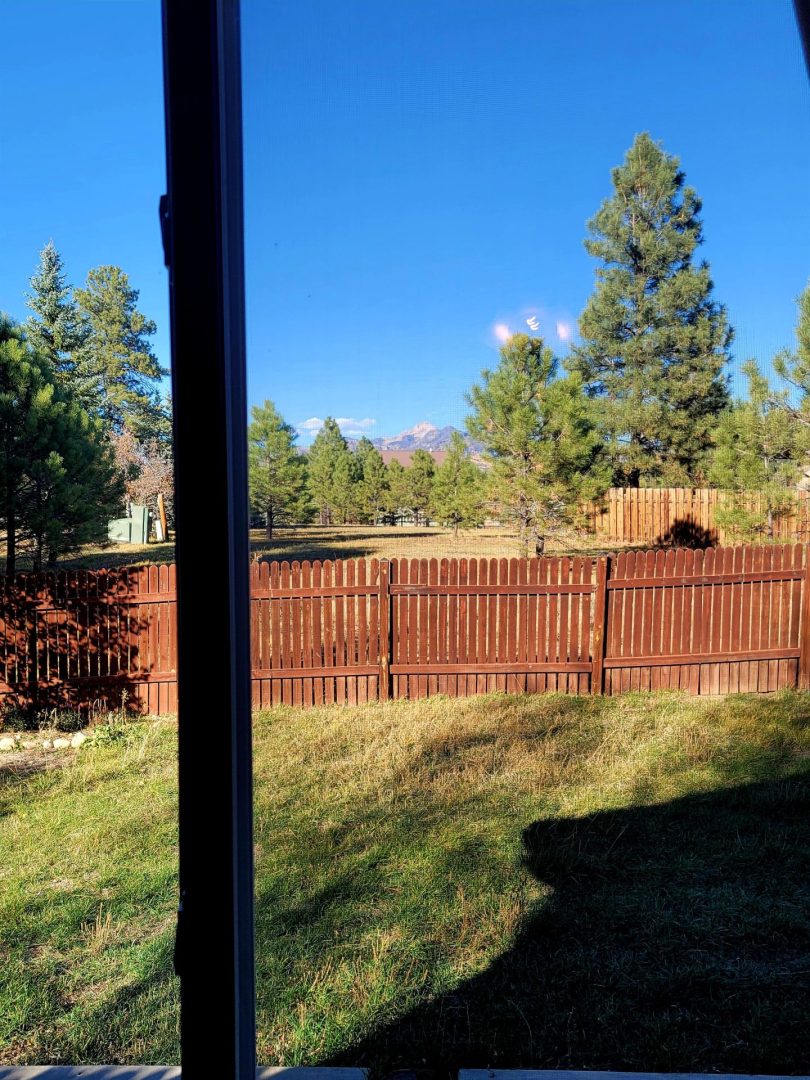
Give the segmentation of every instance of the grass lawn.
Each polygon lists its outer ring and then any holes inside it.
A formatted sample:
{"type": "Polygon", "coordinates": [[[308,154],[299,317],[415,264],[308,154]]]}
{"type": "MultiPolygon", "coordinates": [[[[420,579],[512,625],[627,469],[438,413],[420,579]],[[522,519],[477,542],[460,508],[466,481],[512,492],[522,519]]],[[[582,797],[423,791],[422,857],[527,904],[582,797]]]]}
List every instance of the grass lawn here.
{"type": "MultiPolygon", "coordinates": [[[[259,1061],[269,1064],[358,1063],[381,1069],[407,1065],[439,1075],[458,1065],[677,1071],[806,1072],[810,1061],[810,762],[810,695],[692,700],[675,695],[631,695],[614,699],[503,696],[261,714],[255,733],[259,1061]]],[[[5,776],[0,794],[0,1063],[177,1061],[177,988],[171,972],[175,871],[175,728],[171,719],[134,724],[121,741],[82,748],[60,769],[5,776]]]]}
{"type": "MultiPolygon", "coordinates": [[[[456,537],[452,530],[436,527],[415,527],[353,526],[331,527],[303,526],[280,529],[273,541],[267,541],[263,530],[252,530],[251,535],[251,550],[254,558],[278,561],[282,560],[416,557],[421,558],[460,557],[517,557],[519,553],[518,539],[513,531],[496,527],[460,531],[456,537]]],[[[168,543],[142,545],[114,545],[103,547],[88,547],[75,556],[60,560],[58,569],[97,569],[145,563],[165,563],[174,560],[174,544],[168,543]]],[[[593,537],[572,535],[563,540],[551,541],[548,546],[549,553],[591,554],[605,549],[597,545],[593,537]]],[[[23,571],[31,565],[20,555],[19,568],[23,571]]],[[[5,554],[0,544],[0,558],[5,554]]]]}

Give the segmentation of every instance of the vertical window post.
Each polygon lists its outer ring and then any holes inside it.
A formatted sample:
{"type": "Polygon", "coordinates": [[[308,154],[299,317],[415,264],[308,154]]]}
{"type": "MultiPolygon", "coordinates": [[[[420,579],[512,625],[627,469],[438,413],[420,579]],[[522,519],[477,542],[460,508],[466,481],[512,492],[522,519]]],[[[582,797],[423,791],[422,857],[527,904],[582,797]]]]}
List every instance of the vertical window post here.
{"type": "Polygon", "coordinates": [[[181,990],[181,1052],[183,1080],[255,1080],[255,1047],[248,533],[242,194],[241,100],[238,0],[162,0],[168,194],[161,202],[161,218],[170,284],[175,469],[178,612],[179,796],[180,907],[176,954],[181,990]]]}

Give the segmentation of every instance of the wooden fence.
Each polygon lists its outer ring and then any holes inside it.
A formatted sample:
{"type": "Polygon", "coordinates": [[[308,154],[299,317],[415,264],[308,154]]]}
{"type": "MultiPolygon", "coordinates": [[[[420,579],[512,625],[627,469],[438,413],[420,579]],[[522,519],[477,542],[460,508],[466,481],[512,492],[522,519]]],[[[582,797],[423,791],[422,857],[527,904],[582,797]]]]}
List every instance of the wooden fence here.
{"type": "Polygon", "coordinates": [[[11,699],[20,705],[48,709],[56,707],[119,707],[122,703],[148,713],[170,712],[176,710],[176,568],[166,565],[95,572],[82,571],[19,575],[12,581],[0,577],[0,701],[11,699]]]}
{"type": "MultiPolygon", "coordinates": [[[[599,540],[611,545],[681,546],[704,547],[727,542],[729,538],[717,519],[717,513],[731,497],[735,505],[764,518],[765,502],[762,493],[730,493],[716,489],[664,488],[612,488],[607,491],[603,504],[586,506],[586,516],[591,530],[599,540]]],[[[773,516],[771,540],[810,542],[810,493],[805,491],[791,492],[791,507],[773,516]]]]}
{"type": "MultiPolygon", "coordinates": [[[[614,556],[519,559],[363,560],[260,564],[251,567],[251,636],[253,703],[258,707],[282,703],[305,706],[446,695],[465,696],[496,690],[515,692],[616,693],[672,687],[703,695],[810,685],[810,562],[806,545],[771,545],[703,550],[631,551],[614,556]]],[[[141,711],[164,712],[176,709],[175,567],[22,576],[0,585],[0,697],[29,707],[116,707],[124,700],[141,711]]],[[[205,657],[185,678],[216,679],[216,658],[205,657]]]]}

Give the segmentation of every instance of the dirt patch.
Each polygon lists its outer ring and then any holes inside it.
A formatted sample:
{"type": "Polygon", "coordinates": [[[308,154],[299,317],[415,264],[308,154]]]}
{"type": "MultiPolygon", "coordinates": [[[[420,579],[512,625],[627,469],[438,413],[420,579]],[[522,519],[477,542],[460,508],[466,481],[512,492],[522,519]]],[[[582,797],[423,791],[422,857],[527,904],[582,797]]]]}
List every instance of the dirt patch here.
{"type": "Polygon", "coordinates": [[[75,751],[33,749],[7,752],[0,755],[0,781],[7,778],[22,778],[39,773],[63,767],[73,761],[75,757],[75,751]]]}

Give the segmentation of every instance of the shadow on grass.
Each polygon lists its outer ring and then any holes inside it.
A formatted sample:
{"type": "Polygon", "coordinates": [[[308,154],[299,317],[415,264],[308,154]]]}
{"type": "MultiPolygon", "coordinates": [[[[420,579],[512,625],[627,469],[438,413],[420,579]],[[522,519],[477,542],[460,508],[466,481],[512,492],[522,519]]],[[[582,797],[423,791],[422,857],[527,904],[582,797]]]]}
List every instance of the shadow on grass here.
{"type": "Polygon", "coordinates": [[[262,562],[336,560],[379,557],[380,544],[384,542],[387,548],[395,545],[399,541],[411,546],[416,542],[420,544],[429,544],[431,540],[438,542],[447,540],[447,534],[439,530],[423,529],[397,532],[370,528],[367,532],[352,526],[331,532],[325,531],[314,535],[278,532],[272,540],[251,538],[251,550],[262,562]]]}
{"type": "Polygon", "coordinates": [[[297,544],[292,542],[279,546],[277,552],[263,544],[252,544],[252,550],[258,562],[272,563],[314,561],[332,561],[356,559],[370,559],[378,556],[373,546],[351,545],[332,546],[327,543],[305,543],[297,544]]]}
{"type": "Polygon", "coordinates": [[[797,776],[581,818],[538,820],[522,830],[522,863],[531,874],[554,889],[550,900],[526,922],[510,949],[479,976],[382,1027],[329,1063],[370,1066],[375,1072],[406,1066],[426,1075],[446,1075],[454,1068],[476,1066],[764,1073],[806,1072],[810,1061],[810,863],[810,769],[797,776]]]}

